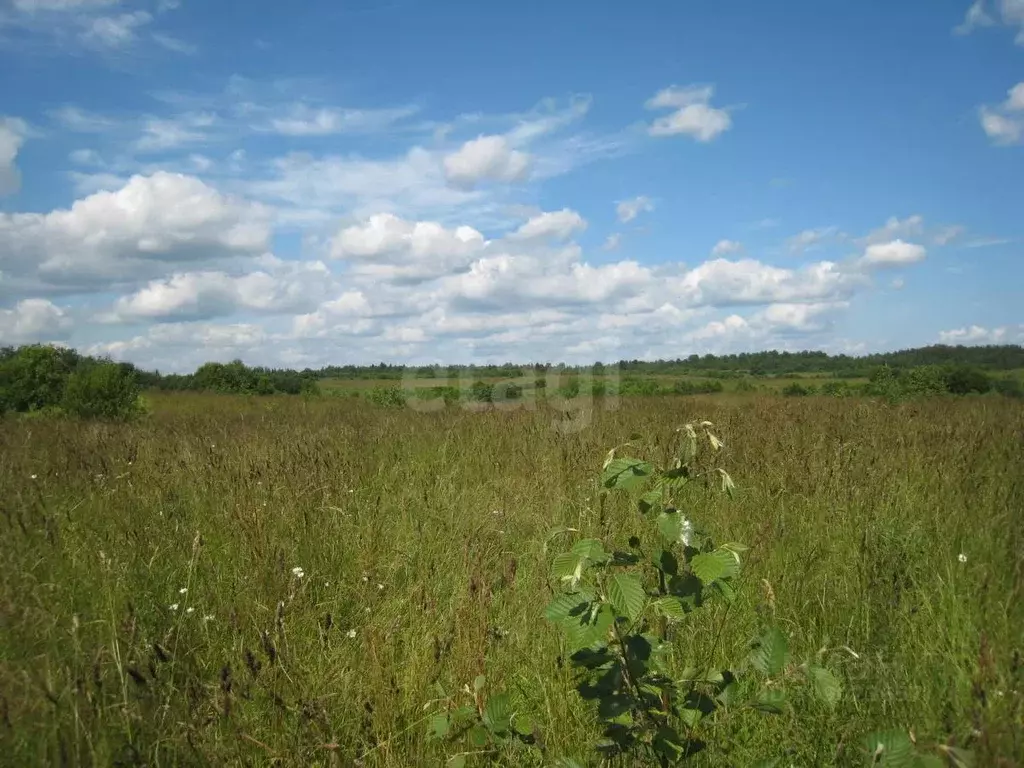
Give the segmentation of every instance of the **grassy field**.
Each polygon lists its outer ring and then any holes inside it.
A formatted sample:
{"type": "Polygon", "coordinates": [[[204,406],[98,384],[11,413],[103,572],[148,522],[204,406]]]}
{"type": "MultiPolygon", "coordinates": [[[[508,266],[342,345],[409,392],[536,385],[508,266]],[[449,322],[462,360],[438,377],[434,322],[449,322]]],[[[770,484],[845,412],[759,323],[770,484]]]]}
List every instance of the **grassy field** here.
{"type": "MultiPolygon", "coordinates": [[[[860,399],[749,397],[621,398],[615,410],[594,410],[584,427],[568,434],[552,428],[552,412],[383,409],[350,398],[240,398],[185,394],[153,398],[153,413],[138,424],[114,425],[32,419],[0,422],[0,763],[7,765],[442,765],[446,752],[423,738],[438,685],[451,694],[482,673],[536,720],[542,747],[501,757],[499,765],[552,765],[561,755],[590,760],[595,728],[561,659],[562,639],[541,617],[549,598],[550,534],[565,526],[621,544],[641,523],[623,502],[599,503],[597,477],[607,449],[641,432],[635,453],[660,459],[674,450],[675,428],[692,419],[711,419],[727,446],[723,460],[739,487],[737,497],[696,494],[688,513],[726,539],[750,544],[741,591],[717,654],[732,660],[770,619],[786,630],[795,658],[825,653],[845,685],[835,711],[805,701],[784,715],[739,712],[705,727],[711,749],[692,760],[696,766],[751,765],[756,757],[789,753],[782,766],[863,765],[858,739],[875,728],[911,729],[920,745],[938,741],[972,747],[981,766],[1020,765],[1024,751],[1024,406],[1005,398],[940,399],[893,406],[860,399]]],[[[713,609],[679,633],[679,655],[686,659],[707,646],[721,614],[713,609]]]]}

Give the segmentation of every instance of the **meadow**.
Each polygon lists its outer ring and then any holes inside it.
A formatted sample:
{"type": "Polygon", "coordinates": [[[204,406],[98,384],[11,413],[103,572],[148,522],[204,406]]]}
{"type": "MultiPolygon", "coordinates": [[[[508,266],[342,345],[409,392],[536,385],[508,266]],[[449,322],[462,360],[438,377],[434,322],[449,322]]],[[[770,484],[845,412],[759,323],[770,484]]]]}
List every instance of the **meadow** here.
{"type": "Polygon", "coordinates": [[[602,498],[598,478],[607,450],[632,439],[631,454],[661,459],[674,453],[683,422],[710,419],[725,445],[720,458],[737,485],[735,497],[695,491],[685,512],[697,523],[749,546],[735,604],[684,620],[674,642],[685,659],[713,646],[716,660],[735,658],[768,622],[784,630],[794,658],[823,657],[843,683],[842,696],[833,708],[799,697],[779,715],[744,710],[703,723],[708,748],[686,764],[752,766],[759,758],[781,756],[783,766],[866,765],[863,736],[883,728],[903,731],[924,748],[943,743],[972,750],[978,766],[1016,766],[1024,756],[1024,403],[999,396],[941,397],[893,404],[874,399],[745,395],[633,397],[595,401],[567,431],[546,407],[500,410],[381,408],[362,398],[177,394],[150,396],[151,414],[128,424],[33,418],[0,420],[0,765],[179,765],[384,766],[441,765],[459,747],[426,738],[432,712],[481,674],[535,723],[535,744],[494,755],[496,765],[555,765],[563,757],[595,765],[593,714],[576,693],[561,634],[542,615],[552,596],[551,557],[578,537],[596,537],[621,546],[642,525],[635,510],[619,498],[602,498]]]}

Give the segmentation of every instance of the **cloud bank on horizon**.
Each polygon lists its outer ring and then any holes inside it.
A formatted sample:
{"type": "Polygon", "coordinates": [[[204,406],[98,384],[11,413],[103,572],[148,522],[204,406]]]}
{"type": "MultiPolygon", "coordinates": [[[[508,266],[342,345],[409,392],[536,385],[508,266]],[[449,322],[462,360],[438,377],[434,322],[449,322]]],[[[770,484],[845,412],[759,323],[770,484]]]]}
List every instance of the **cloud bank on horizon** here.
{"type": "Polygon", "coordinates": [[[934,343],[1024,343],[1024,0],[914,2],[895,8],[744,5],[744,13],[715,8],[558,5],[543,11],[513,5],[313,2],[293,7],[256,0],[242,21],[221,4],[180,0],[0,0],[0,346],[49,341],[163,370],[190,370],[210,359],[299,368],[348,363],[589,362],[778,348],[857,353],[934,343]]]}

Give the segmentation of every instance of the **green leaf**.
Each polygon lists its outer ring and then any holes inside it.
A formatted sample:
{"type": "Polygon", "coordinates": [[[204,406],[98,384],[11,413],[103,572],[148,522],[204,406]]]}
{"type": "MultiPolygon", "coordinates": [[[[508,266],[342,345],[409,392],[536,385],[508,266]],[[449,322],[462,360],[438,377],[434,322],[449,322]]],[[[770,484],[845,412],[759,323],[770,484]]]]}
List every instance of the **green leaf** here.
{"type": "Polygon", "coordinates": [[[583,592],[572,594],[562,594],[556,597],[545,609],[545,618],[552,623],[559,623],[581,616],[584,612],[588,603],[592,601],[593,596],[583,592]]]}
{"type": "Polygon", "coordinates": [[[601,482],[603,487],[611,489],[617,489],[629,491],[637,491],[646,483],[653,471],[653,466],[648,462],[632,458],[615,458],[604,469],[601,476],[601,482]]]}
{"type": "Polygon", "coordinates": [[[564,625],[571,647],[576,649],[591,645],[605,639],[615,619],[615,611],[610,605],[602,603],[596,609],[581,616],[579,622],[567,621],[564,625]]]}
{"type": "Polygon", "coordinates": [[[639,617],[643,610],[646,595],[638,577],[632,574],[622,573],[615,573],[609,578],[607,586],[608,596],[612,604],[619,613],[634,621],[639,617]]]}
{"type": "Polygon", "coordinates": [[[682,755],[685,749],[683,740],[677,732],[672,728],[668,726],[662,726],[656,733],[651,745],[655,752],[664,757],[671,762],[677,761],[682,755]]]}
{"type": "Polygon", "coordinates": [[[755,702],[753,706],[760,711],[772,714],[781,714],[786,700],[786,695],[784,690],[777,688],[771,688],[763,691],[755,702]]]}
{"type": "Polygon", "coordinates": [[[512,712],[509,694],[501,693],[489,697],[485,705],[482,719],[491,731],[498,735],[503,735],[507,733],[511,725],[512,712]]]}
{"type": "Polygon", "coordinates": [[[448,734],[450,726],[449,717],[445,714],[436,714],[431,718],[430,727],[430,736],[435,739],[442,739],[448,734]]]}
{"type": "Polygon", "coordinates": [[[638,507],[640,512],[645,515],[662,507],[664,495],[664,488],[660,483],[657,487],[644,493],[640,498],[638,502],[638,507]]]}
{"type": "Polygon", "coordinates": [[[842,696],[842,687],[840,681],[831,671],[824,667],[812,666],[807,669],[807,676],[816,697],[830,708],[834,708],[842,696]]]}
{"type": "Polygon", "coordinates": [[[571,552],[580,558],[599,563],[608,560],[609,556],[605,550],[602,542],[597,539],[584,539],[577,542],[572,548],[571,552]]]}
{"type": "Polygon", "coordinates": [[[561,579],[569,578],[575,571],[580,561],[579,556],[573,552],[565,552],[557,555],[553,558],[551,572],[552,576],[561,579]]]}
{"type": "Polygon", "coordinates": [[[693,557],[690,563],[691,571],[706,585],[719,579],[730,578],[738,573],[739,567],[733,554],[725,550],[717,549],[711,552],[699,554],[693,557]]]}
{"type": "Polygon", "coordinates": [[[474,681],[474,690],[477,694],[483,689],[486,683],[486,676],[482,674],[477,676],[474,681]]]}
{"type": "Polygon", "coordinates": [[[656,611],[667,618],[671,621],[677,621],[685,618],[686,612],[682,604],[678,598],[671,596],[667,596],[654,601],[653,606],[656,611]]]}
{"type": "Polygon", "coordinates": [[[529,736],[533,734],[534,728],[534,723],[531,717],[516,713],[512,718],[511,724],[514,731],[522,736],[529,736]]]}
{"type": "Polygon", "coordinates": [[[889,730],[871,733],[863,739],[863,747],[871,761],[871,765],[889,768],[909,768],[913,765],[915,754],[914,746],[909,736],[906,732],[898,730],[889,730]]]}
{"type": "Polygon", "coordinates": [[[463,754],[458,754],[450,757],[446,764],[447,768],[465,768],[466,762],[466,756],[463,754]]]}
{"type": "Polygon", "coordinates": [[[471,728],[469,732],[470,743],[471,743],[473,747],[478,749],[486,746],[489,740],[489,734],[487,728],[482,724],[478,723],[471,728]]]}
{"type": "Polygon", "coordinates": [[[676,510],[664,511],[659,514],[657,518],[658,529],[663,543],[667,545],[672,545],[678,543],[683,529],[683,516],[676,510]]]}
{"type": "Polygon", "coordinates": [[[788,641],[784,634],[776,627],[772,627],[753,642],[750,657],[751,666],[767,676],[774,676],[782,672],[788,660],[788,641]]]}
{"type": "Polygon", "coordinates": [[[779,756],[772,758],[765,758],[753,764],[750,768],[778,768],[780,760],[779,756]]]}
{"type": "Polygon", "coordinates": [[[690,728],[695,728],[703,717],[703,713],[698,709],[685,708],[680,710],[679,714],[679,718],[684,724],[690,728]]]}

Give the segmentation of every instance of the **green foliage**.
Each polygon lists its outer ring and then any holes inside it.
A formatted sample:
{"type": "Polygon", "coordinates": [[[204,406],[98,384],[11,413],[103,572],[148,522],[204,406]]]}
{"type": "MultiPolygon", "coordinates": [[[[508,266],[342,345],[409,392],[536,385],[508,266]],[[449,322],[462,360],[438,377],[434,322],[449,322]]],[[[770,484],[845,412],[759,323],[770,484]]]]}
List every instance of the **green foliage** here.
{"type": "Polygon", "coordinates": [[[463,748],[448,755],[446,764],[449,768],[466,765],[469,757],[491,760],[504,753],[513,754],[536,745],[538,733],[532,718],[515,709],[510,694],[503,692],[485,694],[487,683],[484,675],[477,675],[472,686],[465,685],[460,695],[450,696],[438,685],[440,696],[434,703],[444,707],[430,718],[426,740],[443,742],[448,753],[454,746],[463,748]]]}
{"type": "Polygon", "coordinates": [[[0,359],[0,411],[30,412],[59,407],[63,399],[66,382],[78,363],[79,357],[72,351],[51,346],[33,345],[19,348],[0,359]]]}
{"type": "Polygon", "coordinates": [[[406,398],[404,393],[400,387],[396,386],[376,386],[366,394],[366,399],[375,405],[388,408],[400,408],[406,406],[406,398]]]}
{"type": "Polygon", "coordinates": [[[725,446],[706,421],[681,427],[676,459],[665,469],[643,459],[616,456],[618,448],[608,451],[599,480],[604,493],[626,493],[633,499],[647,530],[631,537],[628,550],[609,549],[600,539],[584,539],[552,559],[551,576],[561,590],[545,609],[545,618],[562,629],[572,667],[577,671],[577,693],[590,704],[602,732],[594,747],[605,756],[629,756],[638,763],[668,766],[712,747],[705,722],[726,720],[731,712],[748,710],[780,715],[788,708],[787,684],[800,681],[826,707],[834,707],[842,696],[839,679],[826,667],[806,665],[791,668],[787,637],[773,626],[752,642],[748,660],[732,669],[684,667],[671,627],[687,620],[688,614],[719,602],[727,606],[734,601],[744,545],[733,543],[717,544],[706,531],[698,531],[679,510],[686,491],[701,486],[729,491],[735,487],[729,474],[713,462],[725,446]]]}
{"type": "Polygon", "coordinates": [[[803,385],[798,382],[792,382],[782,389],[782,395],[789,397],[795,397],[812,395],[816,393],[814,386],[807,386],[803,385]]]}
{"type": "Polygon", "coordinates": [[[141,414],[140,391],[135,372],[131,367],[112,363],[100,363],[81,366],[68,377],[62,401],[63,410],[71,415],[83,418],[97,418],[111,420],[129,420],[141,414]]]}

